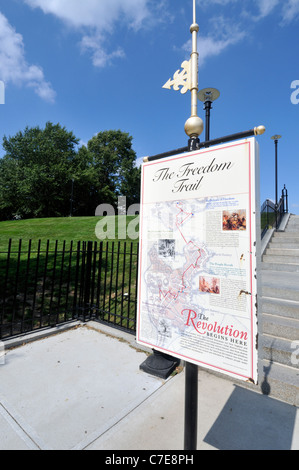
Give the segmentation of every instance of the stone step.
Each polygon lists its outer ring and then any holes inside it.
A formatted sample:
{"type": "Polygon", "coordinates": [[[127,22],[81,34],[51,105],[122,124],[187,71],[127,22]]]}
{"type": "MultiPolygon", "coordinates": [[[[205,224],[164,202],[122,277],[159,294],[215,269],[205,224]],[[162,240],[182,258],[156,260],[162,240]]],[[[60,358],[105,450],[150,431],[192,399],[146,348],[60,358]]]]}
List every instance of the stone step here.
{"type": "Polygon", "coordinates": [[[263,313],[262,318],[262,333],[273,336],[292,341],[298,341],[298,349],[299,347],[299,319],[294,319],[286,317],[270,314],[263,313]]]}
{"type": "Polygon", "coordinates": [[[299,217],[297,216],[291,216],[288,222],[287,226],[294,225],[299,225],[299,217]]]}
{"type": "Polygon", "coordinates": [[[290,257],[295,260],[299,259],[299,249],[294,248],[290,248],[285,246],[286,247],[281,248],[277,247],[271,247],[267,249],[266,253],[267,255],[280,256],[286,256],[290,257]]]}
{"type": "Polygon", "coordinates": [[[282,273],[278,271],[263,270],[261,274],[262,282],[262,296],[288,300],[299,301],[299,273],[282,273]]]}
{"type": "Polygon", "coordinates": [[[283,238],[272,238],[271,242],[269,243],[268,248],[269,249],[273,248],[274,249],[298,249],[299,251],[299,237],[296,239],[293,238],[293,237],[287,240],[286,240],[283,238]]]}
{"type": "Polygon", "coordinates": [[[299,256],[278,255],[272,254],[268,254],[268,249],[265,255],[263,255],[263,262],[270,263],[276,263],[295,264],[299,264],[299,256]]]}
{"type": "MultiPolygon", "coordinates": [[[[299,406],[299,374],[298,369],[296,369],[264,359],[259,361],[259,380],[258,389],[264,394],[295,406],[299,406]]],[[[250,387],[254,389],[254,386],[250,387]]]]}
{"type": "Polygon", "coordinates": [[[274,232],[273,237],[272,235],[272,240],[277,239],[286,240],[290,240],[290,241],[294,240],[298,240],[299,238],[299,230],[298,228],[298,233],[288,233],[287,231],[281,232],[274,232]]]}
{"type": "Polygon", "coordinates": [[[291,225],[293,226],[289,226],[287,227],[285,232],[288,233],[298,233],[299,229],[299,227],[295,225],[291,225]]]}
{"type": "Polygon", "coordinates": [[[282,317],[286,317],[291,319],[295,319],[299,320],[299,302],[287,300],[268,298],[265,297],[261,299],[261,304],[260,311],[267,314],[278,315],[282,317]]]}
{"type": "Polygon", "coordinates": [[[299,217],[291,216],[285,231],[278,231],[274,233],[263,257],[261,267],[262,297],[259,301],[259,309],[261,313],[259,317],[259,385],[262,393],[277,398],[293,405],[299,406],[299,217]]]}
{"type": "Polygon", "coordinates": [[[296,291],[281,287],[279,288],[271,286],[264,285],[262,289],[262,295],[266,297],[270,297],[278,299],[292,300],[299,301],[299,291],[296,291]]]}
{"type": "MultiPolygon", "coordinates": [[[[296,354],[297,348],[298,350],[298,345],[295,341],[291,341],[283,338],[279,338],[269,335],[263,334],[260,338],[261,343],[259,346],[259,351],[262,351],[262,355],[261,359],[265,359],[271,362],[273,362],[287,366],[291,369],[295,369],[299,371],[299,367],[298,354],[296,354]]],[[[299,385],[299,379],[298,381],[298,387],[299,385]]]]}
{"type": "Polygon", "coordinates": [[[291,215],[289,219],[288,224],[299,224],[299,216],[297,216],[291,215]]]}
{"type": "MultiPolygon", "coordinates": [[[[288,263],[289,264],[281,263],[267,262],[263,261],[263,265],[262,269],[265,270],[279,271],[286,272],[294,272],[299,273],[299,266],[298,264],[294,264],[288,263]]],[[[273,257],[273,261],[275,261],[275,260],[273,257]]]]}

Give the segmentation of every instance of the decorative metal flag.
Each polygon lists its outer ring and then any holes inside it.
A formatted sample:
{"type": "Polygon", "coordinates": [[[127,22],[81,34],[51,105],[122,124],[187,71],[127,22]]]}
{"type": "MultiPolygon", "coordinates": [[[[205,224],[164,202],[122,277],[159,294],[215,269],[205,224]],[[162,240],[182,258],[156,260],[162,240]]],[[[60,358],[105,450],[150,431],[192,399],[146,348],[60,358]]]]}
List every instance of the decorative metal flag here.
{"type": "MultiPolygon", "coordinates": [[[[197,40],[197,35],[199,30],[199,26],[196,22],[196,0],[193,0],[193,22],[190,28],[190,31],[192,35],[192,49],[190,61],[185,61],[181,64],[182,70],[178,70],[174,73],[173,78],[168,80],[162,87],[170,90],[172,86],[175,91],[180,90],[183,95],[190,89],[191,94],[191,115],[185,124],[185,133],[189,136],[191,141],[195,143],[198,139],[198,136],[203,132],[203,123],[202,119],[198,117],[197,112],[198,90],[198,63],[197,40]]],[[[190,147],[194,147],[192,143],[190,147]]]]}
{"type": "Polygon", "coordinates": [[[174,90],[177,91],[180,89],[181,93],[184,94],[189,90],[191,89],[191,60],[189,61],[184,61],[181,65],[181,66],[183,70],[178,70],[174,73],[173,78],[174,79],[170,79],[164,84],[163,88],[170,89],[171,89],[172,86],[174,90]],[[179,88],[182,87],[181,89],[179,88]]]}

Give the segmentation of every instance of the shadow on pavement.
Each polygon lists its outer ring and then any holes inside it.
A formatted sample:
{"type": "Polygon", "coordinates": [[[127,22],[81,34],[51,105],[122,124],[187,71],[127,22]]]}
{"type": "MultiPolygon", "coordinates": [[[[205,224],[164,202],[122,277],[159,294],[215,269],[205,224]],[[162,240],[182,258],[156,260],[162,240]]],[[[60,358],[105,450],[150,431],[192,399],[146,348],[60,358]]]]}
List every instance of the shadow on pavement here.
{"type": "MultiPolygon", "coordinates": [[[[290,450],[292,445],[293,434],[297,408],[264,395],[256,393],[238,386],[234,389],[217,419],[205,437],[203,441],[221,450],[290,450]]],[[[199,427],[200,425],[200,414],[199,416],[199,427]]]]}

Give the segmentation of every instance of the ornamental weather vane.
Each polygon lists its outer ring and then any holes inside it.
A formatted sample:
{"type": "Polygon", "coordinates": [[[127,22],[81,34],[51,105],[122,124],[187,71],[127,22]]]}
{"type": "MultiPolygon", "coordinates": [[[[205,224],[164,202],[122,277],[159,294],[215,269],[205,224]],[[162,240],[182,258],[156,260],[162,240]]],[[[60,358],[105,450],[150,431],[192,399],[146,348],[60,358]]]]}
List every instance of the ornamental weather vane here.
{"type": "Polygon", "coordinates": [[[185,131],[191,140],[196,140],[203,130],[203,123],[202,119],[198,117],[197,113],[198,91],[198,62],[197,39],[197,35],[199,30],[199,26],[196,22],[196,0],[193,0],[193,22],[190,28],[190,31],[192,35],[192,49],[190,61],[185,61],[181,64],[182,70],[177,70],[174,74],[173,79],[169,79],[162,88],[171,89],[172,86],[175,91],[180,90],[183,95],[189,90],[191,91],[191,115],[185,124],[185,131]]]}

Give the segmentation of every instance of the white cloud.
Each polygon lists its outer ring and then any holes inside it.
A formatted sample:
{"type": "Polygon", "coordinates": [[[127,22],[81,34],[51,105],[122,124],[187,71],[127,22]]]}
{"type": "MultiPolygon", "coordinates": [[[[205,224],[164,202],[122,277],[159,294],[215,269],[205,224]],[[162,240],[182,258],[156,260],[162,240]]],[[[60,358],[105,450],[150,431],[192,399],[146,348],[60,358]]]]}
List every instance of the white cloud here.
{"type": "Polygon", "coordinates": [[[280,1],[278,0],[255,0],[255,4],[250,5],[254,11],[249,11],[251,10],[245,8],[243,12],[243,16],[249,21],[251,20],[255,22],[262,20],[274,12],[275,8],[279,5],[280,1]]]}
{"type": "MultiPolygon", "coordinates": [[[[244,0],[241,2],[237,0],[197,0],[198,6],[207,10],[209,7],[213,12],[221,10],[222,15],[212,16],[208,25],[208,35],[199,37],[198,52],[199,50],[199,59],[201,66],[209,57],[219,55],[228,48],[238,43],[248,35],[252,33],[252,29],[257,21],[261,21],[275,12],[282,20],[280,24],[283,26],[288,23],[299,18],[299,0],[286,0],[283,2],[279,0],[244,0]]],[[[190,40],[182,46],[182,49],[189,52],[191,51],[191,40],[190,40]]]]}
{"type": "Polygon", "coordinates": [[[77,30],[82,33],[82,39],[80,43],[81,50],[90,52],[94,66],[102,67],[110,63],[113,58],[119,58],[124,56],[124,52],[120,46],[116,45],[113,51],[108,52],[106,44],[107,36],[112,33],[118,22],[125,25],[129,28],[136,30],[140,28],[146,18],[150,16],[148,5],[149,0],[44,0],[23,0],[30,6],[34,8],[39,8],[46,14],[50,14],[54,15],[62,21],[69,27],[77,30]]]}
{"type": "Polygon", "coordinates": [[[201,6],[206,7],[211,5],[212,4],[220,5],[221,6],[225,6],[229,4],[230,3],[234,3],[239,0],[199,0],[196,2],[201,6]]]}
{"type": "MultiPolygon", "coordinates": [[[[220,54],[230,46],[238,43],[246,36],[246,32],[240,28],[238,24],[233,24],[230,19],[226,19],[222,16],[211,18],[210,36],[203,36],[199,35],[198,43],[199,63],[201,67],[209,57],[216,56],[220,54]]],[[[191,39],[183,45],[183,50],[190,53],[192,48],[191,43],[191,39]]]]}
{"type": "Polygon", "coordinates": [[[282,25],[292,21],[299,17],[299,0],[283,0],[285,1],[277,0],[243,0],[242,2],[239,0],[197,0],[198,6],[206,9],[210,7],[214,9],[217,7],[229,7],[234,4],[238,7],[240,13],[248,20],[258,21],[265,18],[276,11],[282,19],[282,25]]]}
{"type": "Polygon", "coordinates": [[[257,3],[260,11],[259,16],[255,19],[262,19],[269,15],[274,11],[275,7],[281,6],[280,14],[282,18],[282,25],[290,22],[294,20],[298,17],[299,13],[299,0],[285,0],[283,3],[279,0],[258,0],[257,3]]]}
{"type": "Polygon", "coordinates": [[[121,58],[125,56],[123,49],[119,47],[109,53],[105,47],[105,40],[102,35],[98,33],[95,33],[90,35],[84,35],[80,43],[81,49],[84,53],[90,51],[91,53],[93,65],[97,67],[103,67],[110,64],[114,58],[121,58]]]}
{"type": "Polygon", "coordinates": [[[133,27],[139,27],[149,12],[147,6],[148,0],[68,0],[23,0],[29,5],[34,8],[41,8],[44,13],[50,13],[56,16],[70,25],[74,27],[95,27],[101,30],[109,30],[117,19],[121,19],[127,22],[133,27]]]}
{"type": "Polygon", "coordinates": [[[36,65],[32,65],[28,64],[25,58],[25,53],[23,39],[22,35],[16,32],[14,28],[9,23],[6,17],[0,12],[0,79],[4,81],[7,85],[10,82],[20,86],[24,85],[33,88],[36,94],[46,101],[53,102],[55,98],[55,93],[50,83],[45,80],[44,74],[42,68],[36,65]]]}
{"type": "Polygon", "coordinates": [[[279,3],[279,0],[259,0],[258,3],[260,11],[260,15],[263,17],[264,17],[270,14],[279,3]]]}
{"type": "Polygon", "coordinates": [[[299,16],[299,0],[288,0],[285,4],[283,8],[283,22],[286,23],[290,22],[298,18],[299,16]]]}

